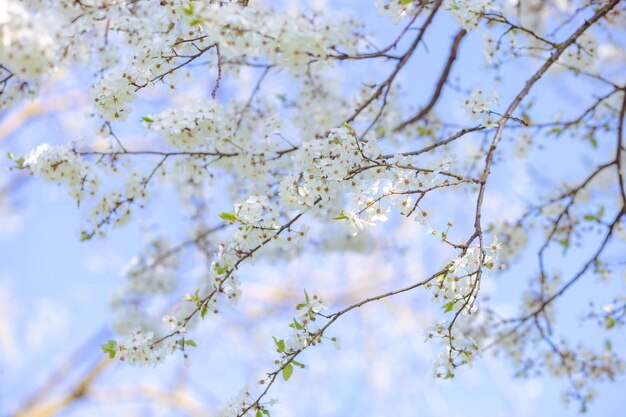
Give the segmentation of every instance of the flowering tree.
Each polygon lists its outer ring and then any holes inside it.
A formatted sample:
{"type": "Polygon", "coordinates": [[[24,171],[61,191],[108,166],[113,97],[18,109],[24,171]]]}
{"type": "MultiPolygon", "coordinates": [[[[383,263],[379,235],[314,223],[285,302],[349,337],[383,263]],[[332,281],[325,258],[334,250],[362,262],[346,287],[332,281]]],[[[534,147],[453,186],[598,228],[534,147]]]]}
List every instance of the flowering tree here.
{"type": "MultiPolygon", "coordinates": [[[[271,388],[303,367],[305,353],[320,344],[341,341],[333,326],[355,310],[408,292],[428,292],[439,311],[425,337],[440,342],[441,356],[434,369],[435,377],[452,378],[484,351],[508,357],[520,376],[546,373],[566,379],[565,401],[576,400],[583,410],[594,396],[593,381],[615,380],[624,370],[624,363],[610,339],[614,330],[626,323],[626,296],[603,294],[603,308],[583,307],[569,313],[599,324],[608,334],[600,345],[572,344],[558,327],[557,303],[582,280],[616,281],[623,274],[626,219],[624,120],[626,101],[623,49],[626,3],[617,1],[376,0],[377,11],[397,25],[392,38],[382,45],[374,29],[331,9],[295,11],[270,1],[160,0],[5,0],[0,7],[0,109],[9,113],[22,102],[46,95],[51,86],[89,88],[89,112],[79,137],[67,137],[64,144],[41,144],[23,156],[10,154],[15,176],[24,171],[65,188],[86,218],[79,240],[103,239],[142,215],[173,184],[178,208],[161,222],[176,224],[179,232],[150,235],[145,249],[127,263],[123,287],[114,296],[116,338],[101,343],[106,356],[133,365],[156,365],[172,354],[187,358],[188,350],[205,348],[194,341],[194,327],[236,307],[246,280],[239,272],[249,263],[298,257],[305,253],[390,250],[383,236],[417,221],[436,253],[422,275],[405,277],[403,286],[379,289],[365,298],[345,304],[324,295],[333,291],[308,281],[282,334],[274,335],[275,362],[253,386],[247,388],[217,413],[224,416],[271,415],[271,388]],[[510,214],[499,195],[506,187],[506,168],[520,160],[541,173],[524,192],[525,207],[510,214]],[[516,310],[501,311],[482,288],[504,277],[527,280],[527,289],[519,291],[516,310]],[[554,94],[574,88],[580,96],[566,108],[550,107],[554,94]],[[559,157],[588,156],[574,174],[559,157]],[[427,41],[433,32],[448,49],[430,52],[427,41]],[[422,95],[409,94],[412,83],[427,83],[422,95]],[[190,265],[203,270],[200,276],[188,273],[190,265]],[[426,66],[439,72],[426,80],[426,66]],[[203,260],[182,255],[195,250],[203,260]]],[[[398,243],[411,246],[413,236],[398,243]]]]}

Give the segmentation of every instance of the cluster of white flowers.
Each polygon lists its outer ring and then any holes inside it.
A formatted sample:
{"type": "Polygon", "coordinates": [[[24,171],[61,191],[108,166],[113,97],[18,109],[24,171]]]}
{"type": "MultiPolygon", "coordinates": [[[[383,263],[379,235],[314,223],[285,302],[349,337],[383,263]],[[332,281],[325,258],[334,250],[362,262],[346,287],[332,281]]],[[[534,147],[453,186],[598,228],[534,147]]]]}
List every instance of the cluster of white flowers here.
{"type": "Polygon", "coordinates": [[[166,315],[162,317],[162,321],[167,327],[170,333],[184,335],[187,329],[185,325],[174,316],[170,315],[166,315]]]}
{"type": "Polygon", "coordinates": [[[524,130],[518,135],[515,141],[514,148],[514,154],[516,158],[521,159],[526,157],[532,148],[533,143],[533,139],[528,131],[524,130]]]}
{"type": "Polygon", "coordinates": [[[198,99],[196,103],[177,108],[171,108],[161,113],[144,118],[144,121],[149,129],[163,133],[168,143],[182,150],[215,150],[216,138],[229,138],[232,134],[234,126],[224,117],[220,104],[215,100],[208,101],[198,99]]]}
{"type": "Polygon", "coordinates": [[[162,317],[162,323],[165,328],[166,336],[159,338],[155,338],[154,332],[145,330],[140,327],[136,327],[118,343],[113,342],[111,347],[122,361],[127,361],[130,365],[149,366],[155,366],[166,357],[178,350],[182,351],[186,358],[185,347],[190,345],[195,347],[195,342],[191,341],[185,339],[187,328],[184,322],[171,315],[166,315],[162,317]]]}
{"type": "Polygon", "coordinates": [[[518,257],[525,248],[528,242],[528,233],[522,225],[508,223],[504,223],[497,226],[495,231],[497,236],[501,237],[503,243],[502,250],[500,254],[500,258],[502,261],[507,263],[518,257]]]}
{"type": "MultiPolygon", "coordinates": [[[[310,296],[305,289],[305,301],[296,306],[297,314],[293,321],[289,326],[291,330],[287,339],[283,341],[275,339],[279,353],[281,353],[283,360],[288,359],[291,353],[307,348],[310,345],[318,342],[322,339],[319,330],[320,326],[316,323],[322,314],[321,312],[328,308],[327,304],[317,292],[310,296]]],[[[333,339],[338,349],[339,345],[336,338],[333,339]]]]}
{"type": "Polygon", "coordinates": [[[94,102],[104,118],[108,121],[123,121],[127,119],[132,110],[129,105],[136,97],[135,88],[127,76],[118,77],[109,75],[102,78],[99,82],[95,84],[92,93],[94,102]]]}
{"type": "Polygon", "coordinates": [[[220,300],[220,296],[224,295],[231,304],[236,304],[241,295],[240,283],[234,274],[235,267],[241,256],[245,256],[245,252],[241,252],[236,249],[238,245],[237,241],[233,240],[229,245],[220,245],[219,252],[215,255],[215,259],[211,264],[207,281],[213,294],[208,301],[204,304],[203,309],[217,313],[220,300]]]}
{"type": "Polygon", "coordinates": [[[594,35],[590,32],[584,32],[577,40],[574,44],[567,48],[559,58],[558,62],[566,66],[574,68],[578,70],[584,70],[591,66],[598,59],[598,44],[594,35]]]}
{"type": "Polygon", "coordinates": [[[491,269],[495,267],[500,267],[499,262],[503,244],[494,235],[491,244],[482,250],[478,245],[468,247],[461,255],[452,261],[447,272],[438,275],[432,287],[435,299],[441,299],[444,303],[444,312],[455,311],[462,308],[465,314],[474,314],[478,309],[476,301],[478,292],[477,287],[481,278],[483,268],[491,269]]]}
{"type": "Polygon", "coordinates": [[[31,174],[43,177],[47,181],[63,184],[68,187],[70,195],[79,201],[83,200],[86,195],[94,196],[97,191],[99,183],[97,177],[94,177],[91,165],[82,158],[70,145],[54,146],[43,144],[34,149],[26,158],[23,162],[23,166],[27,168],[31,174]]]}
{"type": "Polygon", "coordinates": [[[476,340],[468,336],[463,332],[457,328],[453,328],[449,335],[446,322],[442,321],[435,324],[429,331],[427,335],[427,340],[433,338],[448,340],[449,342],[444,350],[439,355],[433,364],[432,373],[434,377],[445,379],[451,378],[455,376],[456,368],[463,365],[467,365],[471,366],[476,356],[478,355],[480,347],[476,340]]]}
{"type": "Polygon", "coordinates": [[[476,89],[471,92],[471,95],[462,102],[462,106],[470,116],[472,120],[477,120],[482,118],[483,122],[487,125],[492,125],[495,120],[491,109],[498,103],[498,96],[496,92],[493,93],[491,97],[485,96],[482,89],[476,89]]]}
{"type": "Polygon", "coordinates": [[[450,0],[445,3],[447,8],[458,22],[465,30],[469,31],[477,27],[481,17],[487,12],[494,9],[494,5],[492,0],[450,0]]]}
{"type": "Polygon", "coordinates": [[[315,321],[315,318],[317,314],[328,308],[327,304],[318,293],[314,293],[310,296],[305,291],[305,296],[306,300],[305,303],[299,304],[297,308],[298,313],[296,318],[300,324],[304,326],[308,326],[311,321],[315,321]]]}
{"type": "Polygon", "coordinates": [[[153,346],[154,336],[153,332],[145,332],[140,328],[136,328],[119,343],[118,351],[120,360],[128,361],[126,362],[131,365],[154,366],[161,358],[161,357],[153,346]]]}
{"type": "MultiPolygon", "coordinates": [[[[217,411],[216,417],[236,417],[244,415],[244,411],[250,408],[249,412],[255,412],[259,415],[269,415],[269,413],[266,414],[262,411],[265,410],[265,406],[260,403],[256,409],[252,409],[251,405],[255,402],[247,387],[243,387],[236,396],[232,398],[223,406],[217,411]]],[[[268,405],[273,406],[278,402],[274,399],[268,400],[268,405]]]]}
{"type": "Polygon", "coordinates": [[[391,18],[397,25],[404,18],[414,14],[417,12],[420,2],[418,1],[389,0],[388,0],[377,0],[375,2],[379,15],[391,18]]]}
{"type": "Polygon", "coordinates": [[[24,81],[36,83],[44,76],[50,73],[54,68],[54,44],[51,36],[47,29],[47,25],[42,21],[41,16],[35,16],[24,7],[21,1],[11,0],[4,0],[0,8],[0,64],[24,81]]]}
{"type": "Polygon", "coordinates": [[[123,269],[122,274],[127,280],[127,290],[134,294],[144,295],[167,294],[171,292],[175,287],[177,283],[176,267],[178,266],[177,258],[170,255],[171,247],[165,239],[161,238],[149,239],[145,257],[134,256],[123,269]]]}
{"type": "Polygon", "coordinates": [[[268,13],[264,10],[256,7],[254,3],[245,8],[234,2],[222,2],[211,4],[207,2],[191,2],[183,5],[180,9],[185,23],[191,27],[200,25],[209,42],[218,43],[225,59],[232,56],[267,57],[278,66],[295,71],[306,70],[306,65],[312,60],[324,60],[331,52],[331,46],[344,45],[351,51],[354,45],[349,28],[354,27],[356,23],[349,21],[341,22],[331,25],[319,23],[316,19],[277,13],[268,13]]]}
{"type": "MultiPolygon", "coordinates": [[[[332,203],[340,202],[340,193],[345,190],[346,180],[351,170],[358,167],[363,161],[363,155],[377,156],[381,153],[375,141],[359,142],[354,131],[350,128],[345,127],[331,130],[327,137],[310,140],[303,143],[295,159],[296,166],[305,167],[299,174],[286,176],[280,183],[279,195],[283,204],[287,207],[294,209],[310,208],[315,206],[322,213],[328,212],[332,203]]],[[[353,187],[357,184],[353,181],[353,187]]]]}

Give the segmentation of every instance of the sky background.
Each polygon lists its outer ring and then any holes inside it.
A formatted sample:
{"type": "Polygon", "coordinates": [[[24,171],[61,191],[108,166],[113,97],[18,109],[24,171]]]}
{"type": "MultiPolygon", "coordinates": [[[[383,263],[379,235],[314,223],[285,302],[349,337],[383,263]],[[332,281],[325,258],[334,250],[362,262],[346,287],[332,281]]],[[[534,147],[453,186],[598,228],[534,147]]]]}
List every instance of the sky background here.
{"type": "MultiPolygon", "coordinates": [[[[136,213],[134,224],[114,230],[105,238],[80,243],[78,236],[85,217],[63,188],[24,177],[9,195],[11,211],[0,212],[0,330],[0,397],[0,416],[10,415],[60,364],[84,346],[85,350],[76,356],[79,366],[54,387],[60,391],[102,357],[98,345],[113,336],[107,326],[111,322],[110,295],[121,286],[123,265],[144,246],[143,230],[158,230],[180,235],[180,223],[175,220],[180,207],[172,201],[173,190],[165,185],[147,210],[136,213]]],[[[343,317],[330,331],[341,339],[341,350],[327,344],[312,349],[302,357],[308,369],[296,369],[289,383],[277,382],[270,397],[281,400],[272,410],[272,416],[431,416],[436,417],[495,416],[570,416],[576,413],[576,406],[565,407],[559,398],[565,382],[547,377],[513,379],[513,369],[506,360],[487,356],[470,368],[460,369],[456,379],[443,381],[432,378],[432,363],[442,347],[434,343],[424,343],[426,329],[439,313],[424,291],[373,304],[343,317]]],[[[421,226],[392,219],[385,233],[390,242],[405,249],[392,252],[307,254],[287,262],[262,262],[242,268],[243,297],[238,308],[200,323],[192,332],[199,348],[192,352],[188,366],[176,355],[158,369],[131,368],[115,363],[100,376],[95,385],[101,401],[82,401],[62,411],[62,416],[111,415],[186,415],[177,411],[150,408],[154,401],[125,401],[122,392],[153,385],[172,387],[178,379],[211,410],[221,405],[247,383],[252,385],[273,362],[271,336],[287,336],[287,325],[304,286],[316,288],[328,298],[331,312],[366,296],[396,288],[431,270],[429,263],[440,255],[421,226]],[[268,294],[277,298],[275,304],[265,301],[268,294]]],[[[561,178],[581,178],[581,168],[602,158],[578,142],[565,147],[547,139],[542,150],[531,153],[530,163],[512,160],[512,137],[506,136],[484,208],[489,216],[512,219],[522,211],[525,201],[561,178]]],[[[23,154],[41,143],[65,143],[89,126],[90,120],[84,120],[80,87],[90,79],[83,75],[71,81],[48,86],[44,95],[44,107],[54,111],[37,114],[11,129],[24,106],[0,113],[0,151],[23,154]],[[55,111],[56,99],[63,111],[55,111]]],[[[414,103],[421,103],[432,92],[432,82],[438,75],[456,24],[447,14],[442,15],[412,64],[399,77],[405,93],[414,103]]],[[[601,286],[592,278],[582,281],[560,304],[561,330],[602,346],[606,333],[580,326],[568,311],[579,311],[587,293],[606,299],[625,290],[624,278],[619,277],[601,286]]],[[[566,112],[576,100],[587,100],[598,86],[579,79],[575,81],[555,73],[536,85],[542,96],[535,111],[549,116],[560,109],[566,112]]],[[[354,1],[315,2],[317,6],[358,17],[367,23],[383,46],[402,29],[378,17],[373,2],[354,1]]],[[[485,290],[506,308],[525,287],[535,260],[529,257],[520,260],[508,274],[485,281],[485,290]]],[[[467,38],[454,74],[462,77],[463,87],[470,89],[486,83],[481,71],[480,37],[474,34],[467,38]]],[[[621,416],[626,405],[624,378],[612,384],[598,384],[599,396],[590,407],[589,416],[621,416]]],[[[501,85],[497,85],[504,106],[523,84],[530,64],[506,68],[501,85]]],[[[119,128],[122,136],[143,140],[138,118],[161,105],[157,93],[134,106],[135,125],[119,128]]],[[[250,91],[258,74],[244,72],[237,88],[227,80],[219,92],[221,101],[250,91]]],[[[383,79],[389,66],[380,64],[346,67],[350,79],[383,79]]],[[[451,119],[464,120],[458,95],[447,89],[437,110],[451,119]]],[[[437,201],[436,208],[463,223],[468,213],[467,203],[458,199],[437,201]]],[[[19,173],[7,171],[12,162],[0,158],[0,187],[17,179],[19,173]]],[[[270,78],[266,92],[289,88],[270,78]]],[[[612,335],[624,352],[624,335],[612,335]]],[[[564,272],[573,271],[577,264],[558,265],[564,272]]],[[[190,255],[188,274],[194,275],[194,255],[190,255]]],[[[192,288],[180,288],[181,295],[192,288]]]]}

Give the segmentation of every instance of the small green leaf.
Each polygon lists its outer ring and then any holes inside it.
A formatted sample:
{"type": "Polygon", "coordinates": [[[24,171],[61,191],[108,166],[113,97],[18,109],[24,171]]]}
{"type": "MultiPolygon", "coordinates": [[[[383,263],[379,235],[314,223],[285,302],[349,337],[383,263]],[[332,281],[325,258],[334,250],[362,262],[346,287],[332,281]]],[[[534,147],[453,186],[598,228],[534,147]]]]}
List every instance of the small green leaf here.
{"type": "Polygon", "coordinates": [[[216,264],[215,268],[214,268],[216,273],[219,275],[223,275],[224,274],[228,271],[228,267],[226,266],[221,266],[218,264],[216,264]]]}
{"type": "Polygon", "coordinates": [[[442,307],[445,313],[452,311],[454,307],[454,301],[450,301],[450,302],[444,304],[442,307]]]}
{"type": "Polygon", "coordinates": [[[429,130],[429,129],[423,126],[419,126],[417,127],[418,135],[422,137],[425,136],[429,136],[430,131],[429,130]]]}
{"type": "Polygon", "coordinates": [[[298,330],[301,330],[303,328],[301,324],[294,318],[292,323],[294,328],[298,330]]]}
{"type": "Polygon", "coordinates": [[[238,217],[233,213],[229,213],[223,212],[219,214],[219,217],[226,221],[233,222],[238,220],[238,217]]]}
{"type": "Polygon", "coordinates": [[[24,163],[25,161],[24,157],[21,157],[17,158],[10,152],[8,152],[7,155],[8,158],[16,163],[16,164],[13,168],[21,170],[25,169],[24,163]]]}
{"type": "Polygon", "coordinates": [[[193,15],[194,11],[194,7],[192,3],[190,2],[183,6],[183,12],[188,15],[193,15]]]}
{"type": "Polygon", "coordinates": [[[614,327],[616,323],[616,321],[612,318],[607,316],[606,318],[605,316],[605,321],[604,326],[606,329],[610,329],[614,327]]]}
{"type": "Polygon", "coordinates": [[[400,4],[403,5],[409,4],[413,2],[415,0],[400,0],[400,4]]]}
{"type": "Polygon", "coordinates": [[[349,218],[345,215],[345,214],[343,210],[342,210],[338,216],[332,218],[332,220],[344,220],[349,218]]]}
{"type": "Polygon", "coordinates": [[[546,132],[546,135],[550,135],[552,134],[558,137],[562,134],[563,130],[560,128],[555,127],[553,128],[552,128],[546,132]]]}
{"type": "Polygon", "coordinates": [[[208,310],[209,309],[205,306],[202,306],[200,313],[202,319],[203,318],[204,318],[208,310]]]}
{"type": "Polygon", "coordinates": [[[197,346],[194,340],[189,339],[185,341],[185,344],[189,346],[196,347],[197,347],[197,346]]]}
{"type": "Polygon", "coordinates": [[[287,382],[293,373],[293,365],[290,363],[283,368],[282,373],[283,379],[287,382]]]}
{"type": "Polygon", "coordinates": [[[261,411],[262,410],[258,410],[256,413],[255,417],[263,417],[263,415],[261,411]]]}
{"type": "Polygon", "coordinates": [[[591,140],[592,147],[593,146],[596,150],[598,147],[598,143],[596,139],[592,137],[590,140],[591,140]]]}
{"type": "Polygon", "coordinates": [[[605,339],[605,346],[606,350],[611,350],[612,346],[611,341],[607,339],[606,341],[605,339]]]}
{"type": "Polygon", "coordinates": [[[262,410],[263,414],[264,414],[268,417],[270,417],[270,413],[269,410],[265,409],[262,410]]]}
{"type": "Polygon", "coordinates": [[[110,340],[106,343],[101,345],[101,350],[102,348],[103,352],[108,353],[108,354],[110,358],[114,358],[118,349],[118,348],[117,344],[115,340],[110,340]]]}
{"type": "Polygon", "coordinates": [[[274,336],[273,339],[277,347],[278,352],[280,353],[284,352],[285,347],[285,343],[283,339],[278,340],[274,336]]]}
{"type": "Polygon", "coordinates": [[[584,216],[584,219],[590,221],[596,221],[598,220],[595,215],[594,215],[589,214],[584,216]]]}
{"type": "Polygon", "coordinates": [[[301,363],[294,360],[292,360],[292,364],[301,368],[304,368],[305,366],[305,365],[301,363]]]}
{"type": "Polygon", "coordinates": [[[153,121],[154,120],[149,117],[146,116],[142,118],[142,121],[149,123],[152,123],[153,121]]]}

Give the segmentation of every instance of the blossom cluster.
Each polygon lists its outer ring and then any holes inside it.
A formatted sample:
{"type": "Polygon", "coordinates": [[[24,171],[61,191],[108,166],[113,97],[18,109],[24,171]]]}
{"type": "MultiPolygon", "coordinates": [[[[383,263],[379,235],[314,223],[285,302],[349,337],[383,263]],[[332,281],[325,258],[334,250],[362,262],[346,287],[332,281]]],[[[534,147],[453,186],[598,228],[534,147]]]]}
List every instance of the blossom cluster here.
{"type": "Polygon", "coordinates": [[[88,194],[92,198],[97,192],[99,183],[97,177],[94,176],[92,166],[79,155],[70,145],[52,146],[44,144],[34,149],[25,159],[22,163],[33,175],[40,176],[47,181],[62,184],[68,187],[70,195],[79,201],[83,200],[88,194]]]}

